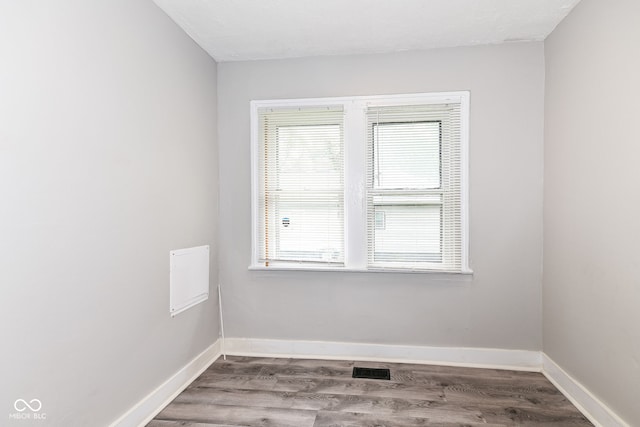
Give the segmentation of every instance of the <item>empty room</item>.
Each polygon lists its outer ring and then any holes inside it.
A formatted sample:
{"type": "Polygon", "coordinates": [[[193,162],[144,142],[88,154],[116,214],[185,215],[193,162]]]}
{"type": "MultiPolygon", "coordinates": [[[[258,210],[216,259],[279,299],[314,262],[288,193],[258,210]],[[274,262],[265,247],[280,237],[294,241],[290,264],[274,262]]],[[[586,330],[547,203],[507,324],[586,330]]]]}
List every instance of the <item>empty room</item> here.
{"type": "Polygon", "coordinates": [[[640,244],[640,129],[637,124],[640,107],[640,2],[631,0],[131,0],[0,0],[0,340],[0,425],[72,427],[279,426],[640,426],[640,244]]]}

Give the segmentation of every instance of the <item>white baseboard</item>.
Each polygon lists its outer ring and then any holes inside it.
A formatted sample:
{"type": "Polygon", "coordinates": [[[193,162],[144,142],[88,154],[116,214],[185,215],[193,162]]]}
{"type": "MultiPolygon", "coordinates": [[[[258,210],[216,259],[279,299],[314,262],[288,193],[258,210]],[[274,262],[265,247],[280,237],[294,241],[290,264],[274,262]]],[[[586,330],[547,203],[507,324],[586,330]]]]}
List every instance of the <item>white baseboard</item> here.
{"type": "MultiPolygon", "coordinates": [[[[537,351],[476,348],[410,346],[316,341],[300,341],[234,338],[225,338],[224,343],[224,352],[229,355],[261,357],[277,357],[403,363],[413,363],[529,371],[542,373],[597,427],[631,427],[581,384],[573,378],[544,353],[537,351]]],[[[222,340],[218,340],[114,422],[110,427],[131,427],[144,426],[216,360],[220,357],[223,346],[222,340]]]]}
{"type": "Polygon", "coordinates": [[[631,427],[627,423],[618,416],[606,405],[596,397],[580,383],[567,373],[543,352],[542,357],[544,375],[582,412],[596,427],[631,427]]]}
{"type": "Polygon", "coordinates": [[[338,342],[274,340],[261,339],[225,338],[224,347],[227,355],[249,356],[304,358],[313,358],[339,360],[339,359],[381,362],[432,364],[443,365],[518,370],[539,372],[542,366],[541,355],[539,351],[474,348],[436,347],[370,344],[338,342]]]}
{"type": "Polygon", "coordinates": [[[157,388],[139,402],[112,424],[110,427],[131,427],[144,426],[149,422],[169,403],[179,394],[205,370],[221,355],[221,342],[218,340],[209,347],[157,388]]]}

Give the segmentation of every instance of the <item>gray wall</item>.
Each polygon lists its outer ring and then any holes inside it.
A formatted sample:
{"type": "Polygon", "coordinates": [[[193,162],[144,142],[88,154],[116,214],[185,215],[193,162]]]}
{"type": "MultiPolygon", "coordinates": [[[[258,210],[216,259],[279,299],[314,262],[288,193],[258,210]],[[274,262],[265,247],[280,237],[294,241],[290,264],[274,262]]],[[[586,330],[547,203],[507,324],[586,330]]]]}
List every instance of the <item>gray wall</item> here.
{"type": "MultiPolygon", "coordinates": [[[[0,339],[2,347],[0,370],[0,424],[7,425],[15,399],[41,399],[48,421],[32,425],[71,426],[100,426],[115,420],[216,340],[218,333],[216,297],[172,319],[168,313],[168,250],[217,242],[216,64],[149,0],[60,0],[50,1],[5,1],[0,3],[0,219],[0,339]]],[[[217,253],[213,251],[212,290],[217,276],[217,253]]],[[[31,425],[20,420],[15,425],[31,425]]]]}
{"type": "Polygon", "coordinates": [[[640,255],[640,188],[640,130],[638,123],[640,88],[640,59],[638,43],[640,39],[640,3],[636,0],[621,0],[610,2],[582,0],[546,41],[545,193],[544,202],[544,351],[558,364],[600,398],[632,425],[640,425],[640,280],[638,270],[640,255]]]}
{"type": "Polygon", "coordinates": [[[528,43],[486,47],[462,48],[382,55],[331,57],[285,60],[221,63],[218,68],[220,179],[220,254],[220,276],[225,298],[225,334],[230,337],[287,339],[439,346],[457,346],[541,350],[542,207],[544,74],[543,43],[528,43]],[[249,100],[260,99],[386,94],[457,90],[471,90],[470,147],[470,195],[471,265],[475,272],[473,277],[422,274],[248,271],[251,257],[250,178],[250,139],[249,100]]]}

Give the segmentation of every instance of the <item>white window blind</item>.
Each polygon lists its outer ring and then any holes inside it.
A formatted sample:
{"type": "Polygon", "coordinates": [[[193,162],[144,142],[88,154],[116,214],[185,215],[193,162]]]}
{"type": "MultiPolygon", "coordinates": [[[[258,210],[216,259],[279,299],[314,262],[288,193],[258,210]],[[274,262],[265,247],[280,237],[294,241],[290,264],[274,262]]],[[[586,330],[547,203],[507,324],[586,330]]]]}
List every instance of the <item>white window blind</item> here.
{"type": "Polygon", "coordinates": [[[468,136],[469,92],[448,92],[447,93],[280,100],[257,100],[251,102],[252,144],[252,269],[304,269],[311,270],[392,271],[470,273],[468,247],[468,136]]]}
{"type": "Polygon", "coordinates": [[[367,217],[368,265],[372,268],[402,268],[459,271],[463,268],[462,189],[460,103],[368,107],[367,112],[367,217]]]}
{"type": "Polygon", "coordinates": [[[344,260],[344,115],[343,106],[258,108],[259,142],[258,243],[258,261],[266,266],[279,262],[316,263],[342,265],[344,260]]]}

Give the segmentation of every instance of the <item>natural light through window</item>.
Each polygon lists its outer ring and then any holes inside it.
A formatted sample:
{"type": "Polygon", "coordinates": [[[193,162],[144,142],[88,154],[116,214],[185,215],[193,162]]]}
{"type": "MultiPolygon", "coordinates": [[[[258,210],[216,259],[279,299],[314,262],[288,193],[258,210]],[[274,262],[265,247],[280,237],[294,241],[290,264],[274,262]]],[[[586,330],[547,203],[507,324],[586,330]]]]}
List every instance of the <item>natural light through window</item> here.
{"type": "Polygon", "coordinates": [[[468,258],[467,196],[468,92],[402,95],[393,96],[252,101],[253,268],[278,269],[321,269],[356,271],[431,271],[469,273],[468,258]]]}

